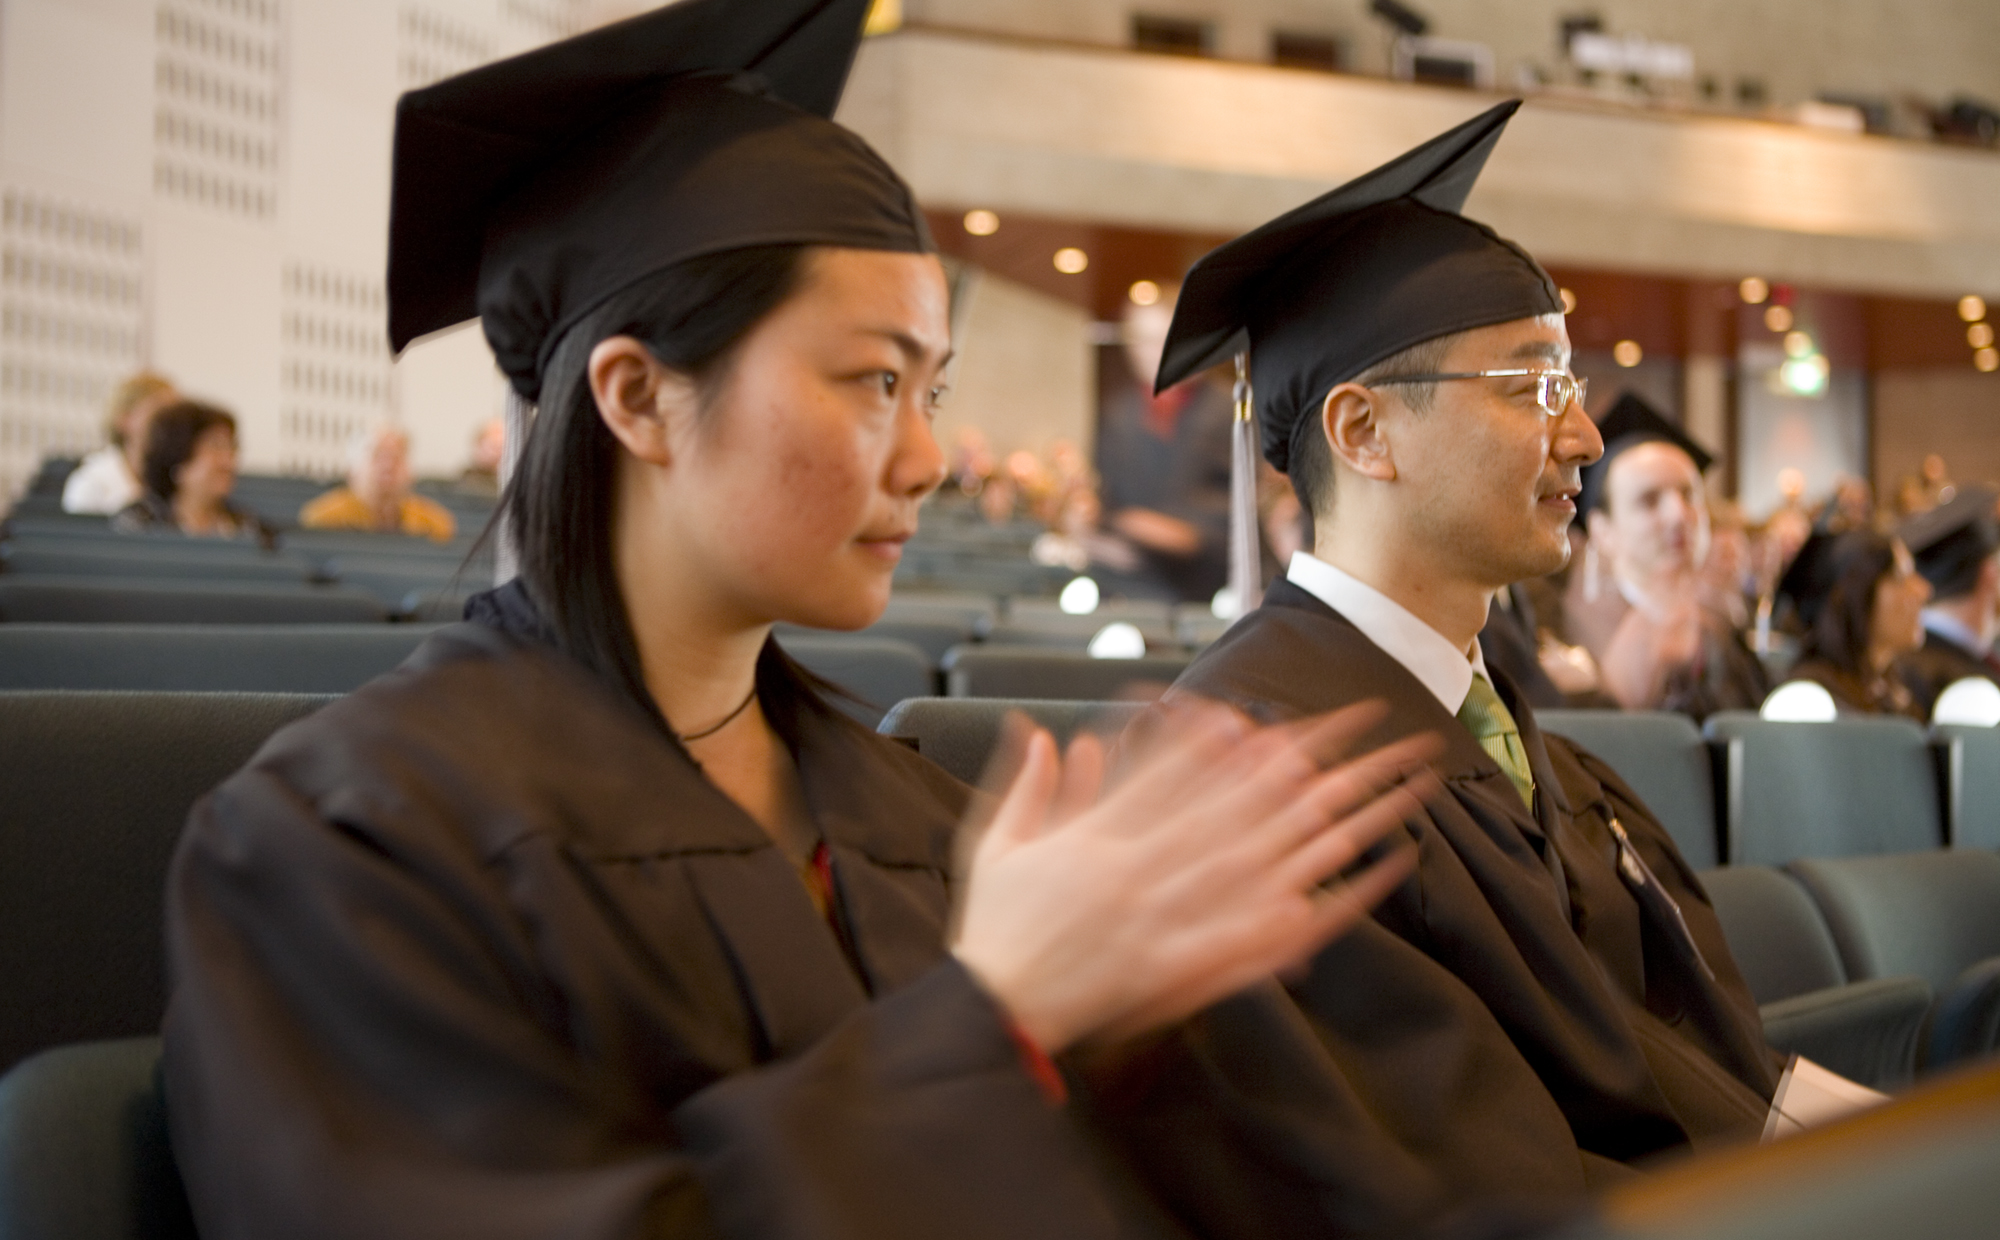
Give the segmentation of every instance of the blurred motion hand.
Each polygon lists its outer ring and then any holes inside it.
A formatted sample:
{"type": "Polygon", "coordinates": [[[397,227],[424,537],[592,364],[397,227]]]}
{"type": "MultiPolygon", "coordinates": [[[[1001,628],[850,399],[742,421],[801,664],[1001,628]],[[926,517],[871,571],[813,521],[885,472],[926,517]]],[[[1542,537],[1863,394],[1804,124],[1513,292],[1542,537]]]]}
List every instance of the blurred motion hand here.
{"type": "Polygon", "coordinates": [[[1083,736],[1060,759],[1050,735],[1037,729],[1027,740],[1024,759],[975,843],[953,951],[1038,1046],[1055,1053],[1083,1040],[1120,1041],[1169,1025],[1278,971],[1296,965],[1358,921],[1412,870],[1415,849],[1402,847],[1341,882],[1337,877],[1416,809],[1430,785],[1421,767],[1440,747],[1434,736],[1412,737],[1324,770],[1324,758],[1345,753],[1383,713],[1370,703],[1300,724],[1258,727],[1234,710],[1207,702],[1161,707],[1161,723],[1107,788],[1105,750],[1096,738],[1083,736]]]}

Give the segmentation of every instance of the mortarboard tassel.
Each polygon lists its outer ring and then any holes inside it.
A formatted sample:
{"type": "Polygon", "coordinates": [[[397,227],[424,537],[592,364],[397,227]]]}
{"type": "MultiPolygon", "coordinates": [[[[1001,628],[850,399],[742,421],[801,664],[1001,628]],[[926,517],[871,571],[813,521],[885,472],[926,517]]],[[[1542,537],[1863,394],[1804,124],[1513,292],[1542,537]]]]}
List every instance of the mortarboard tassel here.
{"type": "MultiPolygon", "coordinates": [[[[503,498],[517,468],[535,412],[535,405],[520,395],[511,384],[506,384],[503,447],[499,473],[499,486],[503,498]]],[[[503,502],[496,526],[495,587],[504,585],[518,575],[518,547],[503,502]]]]}
{"type": "Polygon", "coordinates": [[[1228,555],[1228,589],[1232,599],[1232,619],[1243,616],[1257,604],[1261,579],[1261,561],[1257,498],[1257,433],[1247,351],[1238,351],[1235,356],[1234,412],[1231,439],[1231,480],[1228,555]]]}

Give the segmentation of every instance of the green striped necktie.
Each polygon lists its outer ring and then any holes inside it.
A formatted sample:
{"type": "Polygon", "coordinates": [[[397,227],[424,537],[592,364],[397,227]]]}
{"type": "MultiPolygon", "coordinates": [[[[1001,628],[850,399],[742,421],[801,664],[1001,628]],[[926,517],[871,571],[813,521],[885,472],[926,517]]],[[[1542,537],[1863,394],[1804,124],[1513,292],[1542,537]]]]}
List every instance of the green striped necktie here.
{"type": "Polygon", "coordinates": [[[1467,698],[1457,713],[1457,717],[1512,781],[1523,801],[1532,812],[1534,785],[1533,776],[1516,722],[1490,682],[1482,675],[1475,672],[1467,698]]]}

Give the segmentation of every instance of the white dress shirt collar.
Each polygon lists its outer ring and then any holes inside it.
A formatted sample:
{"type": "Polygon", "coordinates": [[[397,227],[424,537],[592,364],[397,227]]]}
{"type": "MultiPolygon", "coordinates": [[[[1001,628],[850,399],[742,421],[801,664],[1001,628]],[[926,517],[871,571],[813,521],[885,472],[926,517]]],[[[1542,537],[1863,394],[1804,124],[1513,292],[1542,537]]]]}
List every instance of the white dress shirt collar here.
{"type": "Polygon", "coordinates": [[[1415,676],[1454,717],[1470,692],[1473,674],[1488,676],[1477,637],[1473,641],[1469,656],[1419,617],[1364,582],[1306,552],[1300,550],[1293,555],[1286,574],[1289,581],[1317,597],[1356,626],[1362,634],[1415,676]]]}
{"type": "Polygon", "coordinates": [[[1978,656],[1986,656],[1991,648],[1981,641],[1978,634],[1956,616],[1938,609],[1924,608],[1921,614],[1922,625],[1924,629],[1945,639],[1978,656]]]}

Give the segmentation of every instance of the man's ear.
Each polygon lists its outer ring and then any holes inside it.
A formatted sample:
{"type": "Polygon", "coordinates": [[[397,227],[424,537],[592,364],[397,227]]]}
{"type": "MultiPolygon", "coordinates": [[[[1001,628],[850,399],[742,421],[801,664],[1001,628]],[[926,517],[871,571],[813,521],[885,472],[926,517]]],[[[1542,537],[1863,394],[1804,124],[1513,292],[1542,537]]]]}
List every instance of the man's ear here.
{"type": "Polygon", "coordinates": [[[671,465],[680,433],[699,413],[699,393],[692,379],[662,365],[642,343],[631,336],[614,336],[597,343],[589,357],[587,374],[597,409],[607,428],[636,459],[659,466],[671,465]]]}
{"type": "Polygon", "coordinates": [[[1322,406],[1322,431],[1328,442],[1332,458],[1356,474],[1381,481],[1393,481],[1398,477],[1393,452],[1382,422],[1383,398],[1372,390],[1354,383],[1342,383],[1329,392],[1322,406]]]}

